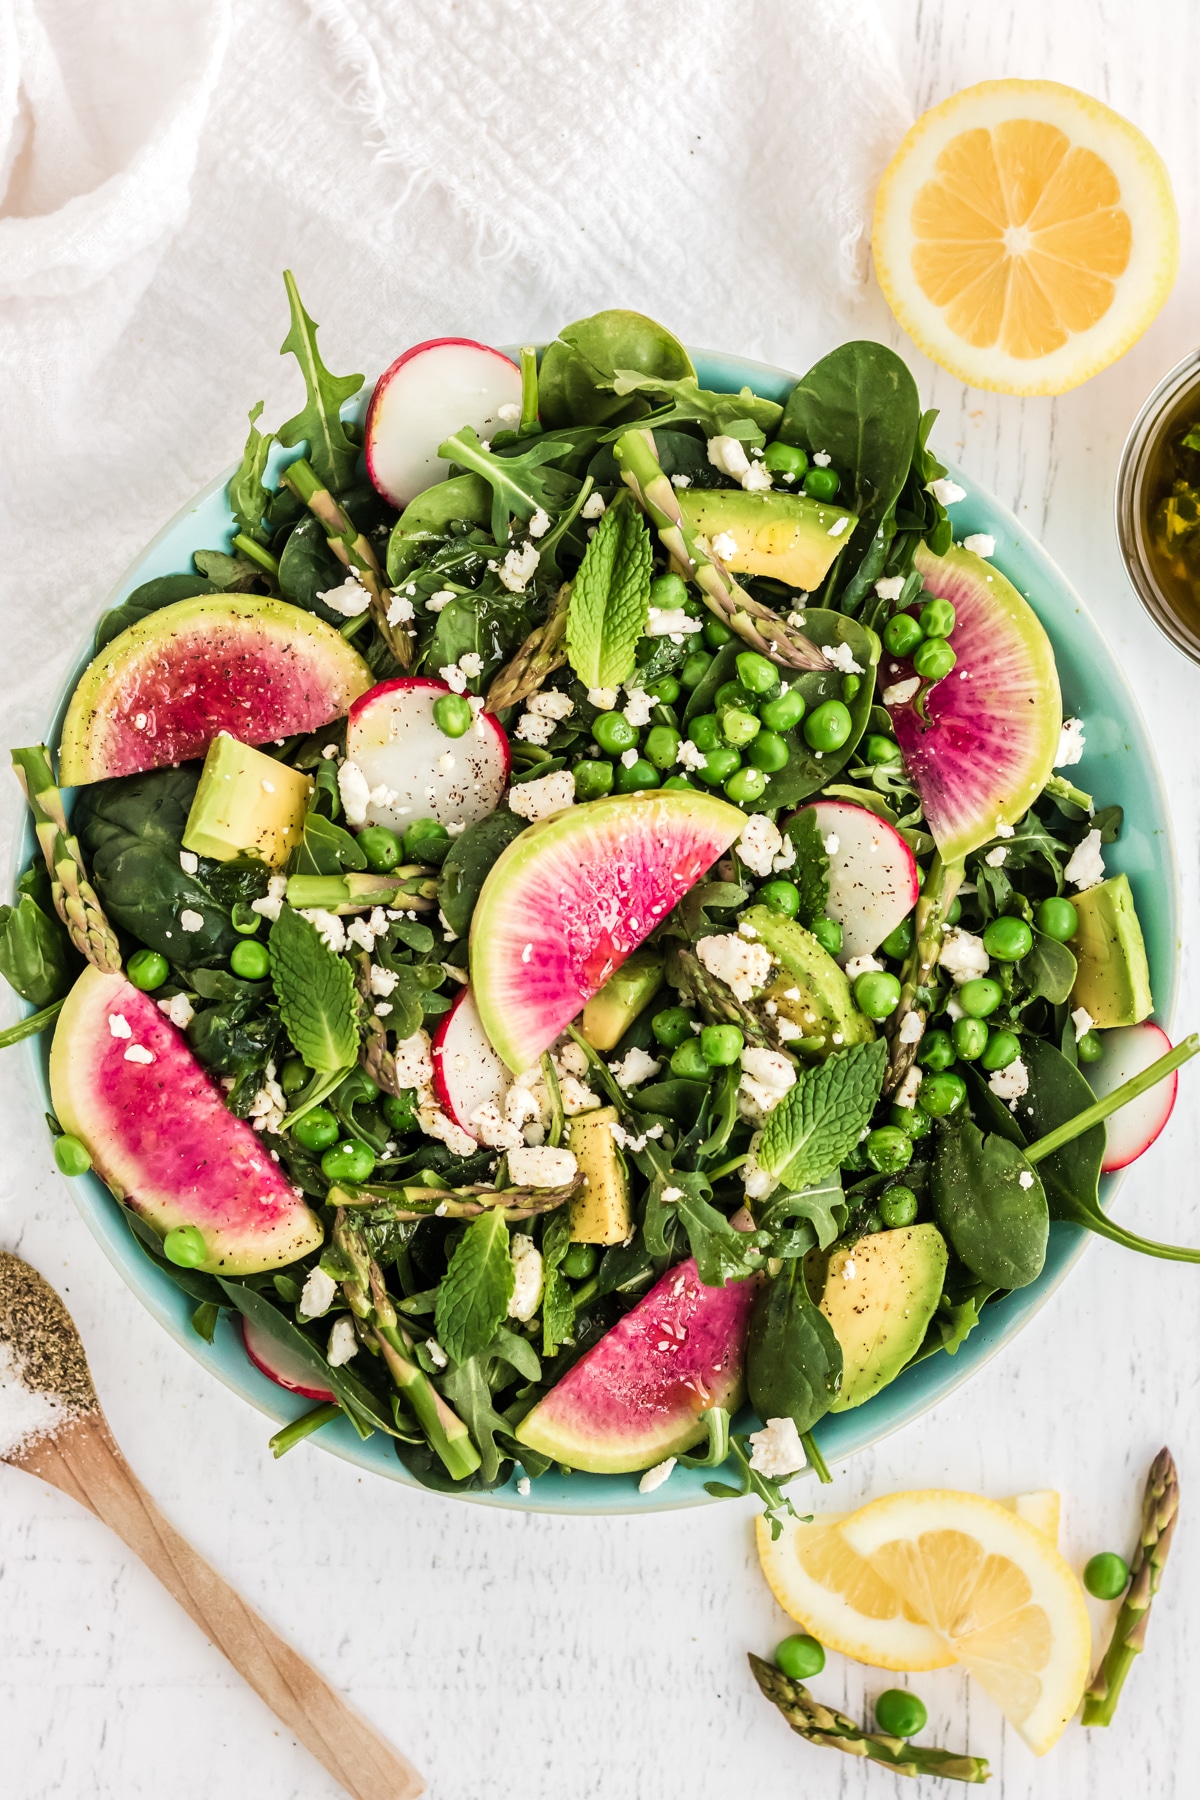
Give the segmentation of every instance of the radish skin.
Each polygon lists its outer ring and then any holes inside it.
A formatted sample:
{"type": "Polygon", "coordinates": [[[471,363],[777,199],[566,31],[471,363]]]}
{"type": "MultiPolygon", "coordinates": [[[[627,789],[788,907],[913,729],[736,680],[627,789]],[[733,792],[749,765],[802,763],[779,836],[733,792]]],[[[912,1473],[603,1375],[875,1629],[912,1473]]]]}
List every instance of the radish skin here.
{"type": "Polygon", "coordinates": [[[242,1316],[241,1321],[243,1341],[248,1357],[259,1371],[282,1388],[306,1398],[327,1403],[333,1402],[335,1397],[331,1390],[312,1385],[312,1377],[306,1365],[289,1357],[287,1351],[246,1317],[242,1316]]]}
{"type": "Polygon", "coordinates": [[[477,1138],[478,1133],[469,1121],[480,1107],[491,1102],[500,1108],[512,1078],[493,1048],[482,1025],[469,985],[461,989],[449,1013],[444,1017],[432,1042],[435,1096],[443,1109],[460,1128],[477,1138]]]}
{"type": "Polygon", "coordinates": [[[402,510],[416,495],[447,478],[449,465],[437,455],[439,444],[463,426],[472,426],[485,441],[509,422],[500,417],[500,407],[521,404],[522,382],[519,368],[500,352],[473,339],[445,338],[418,343],[398,357],[377,381],[366,416],[364,450],[368,474],[377,491],[402,510]]]}
{"type": "MultiPolygon", "coordinates": [[[[1103,1173],[1113,1173],[1131,1164],[1155,1142],[1167,1123],[1175,1103],[1179,1075],[1175,1072],[1112,1114],[1106,1122],[1106,1145],[1102,1167],[1103,1173]]],[[[1103,1055],[1099,1063],[1084,1066],[1083,1071],[1098,1098],[1104,1098],[1171,1050],[1170,1038],[1157,1024],[1146,1022],[1137,1025],[1107,1030],[1102,1033],[1103,1055]]]]}

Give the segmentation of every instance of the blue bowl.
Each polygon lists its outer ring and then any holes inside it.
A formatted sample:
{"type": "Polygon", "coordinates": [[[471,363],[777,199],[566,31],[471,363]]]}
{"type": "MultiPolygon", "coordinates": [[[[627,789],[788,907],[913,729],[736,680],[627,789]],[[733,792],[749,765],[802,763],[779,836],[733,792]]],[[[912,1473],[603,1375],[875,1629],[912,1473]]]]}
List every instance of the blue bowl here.
{"type": "MultiPolygon", "coordinates": [[[[1124,807],[1125,829],[1105,861],[1130,878],[1146,937],[1157,1017],[1169,1029],[1178,983],[1179,910],[1178,871],[1162,780],[1136,700],[1115,658],[1084,605],[1052,561],[1010,513],[958,471],[951,471],[967,493],[952,511],[956,537],[985,532],[995,539],[994,562],[1032,604],[1053,642],[1067,713],[1085,720],[1087,747],[1077,778],[1104,803],[1124,807]]],[[[920,1362],[860,1408],[826,1418],[816,1430],[826,1460],[845,1460],[928,1412],[1009,1342],[1058,1287],[1085,1247],[1087,1233],[1055,1223],[1043,1273],[1035,1283],[986,1308],[982,1320],[953,1359],[940,1353],[920,1362]]],[[[189,1354],[271,1420],[282,1424],[307,1411],[311,1403],[288,1395],[249,1363],[238,1328],[223,1315],[211,1346],[194,1334],[189,1299],[141,1251],[108,1190],[93,1173],[72,1181],[74,1200],[105,1253],[152,1314],[189,1354]]],[[[462,1496],[478,1504],[557,1513],[600,1514],[661,1511],[706,1503],[705,1471],[679,1469],[653,1494],[639,1494],[637,1476],[547,1473],[521,1498],[514,1481],[490,1493],[462,1496]]],[[[114,606],[152,577],[190,570],[193,550],[231,547],[234,525],[224,492],[232,469],[208,486],[171,521],[134,562],[108,599],[114,606]]],[[[732,356],[697,352],[695,360],[701,383],[728,392],[747,384],[764,397],[785,400],[797,378],[781,370],[732,356]]],[[[338,1419],[310,1441],[365,1470],[409,1486],[417,1486],[382,1433],[362,1443],[348,1422],[338,1419]]],[[[26,1045],[39,1107],[49,1108],[48,1033],[26,1045]]],[[[31,825],[17,844],[13,881],[36,849],[31,825]]],[[[56,742],[67,700],[91,653],[87,645],[63,697],[51,738],[56,742]]],[[[1112,1201],[1122,1176],[1114,1174],[1100,1183],[1104,1203],[1112,1201]]]]}

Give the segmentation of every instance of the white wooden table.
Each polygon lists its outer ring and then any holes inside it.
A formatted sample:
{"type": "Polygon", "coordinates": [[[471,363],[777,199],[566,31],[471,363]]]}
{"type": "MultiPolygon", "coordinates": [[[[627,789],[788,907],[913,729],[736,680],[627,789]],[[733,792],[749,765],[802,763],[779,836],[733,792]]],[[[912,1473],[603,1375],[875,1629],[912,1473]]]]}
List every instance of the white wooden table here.
{"type": "MultiPolygon", "coordinates": [[[[876,1796],[907,1791],[886,1772],[802,1745],[760,1699],[747,1674],[746,1650],[767,1653],[788,1627],[757,1573],[748,1503],[640,1520],[573,1520],[490,1512],[374,1483],[308,1446],[273,1464],[267,1423],[207,1377],[164,1336],[99,1255],[53,1169],[15,1057],[0,1062],[4,1186],[0,1241],[30,1258],[64,1294],[81,1328],[110,1420],[131,1461],[173,1521],[428,1773],[436,1800],[477,1800],[507,1792],[532,1800],[660,1800],[665,1795],[876,1796]]],[[[1011,1348],[933,1415],[837,1474],[829,1502],[843,1508],[898,1486],[955,1485],[994,1495],[1053,1484],[1064,1492],[1064,1550],[1077,1565],[1098,1548],[1130,1548],[1143,1472],[1160,1442],[1170,1441],[1183,1469],[1184,1521],[1149,1644],[1109,1733],[1071,1730],[1043,1767],[954,1671],[913,1681],[930,1708],[930,1738],[989,1755],[1003,1800],[1192,1796],[1200,1778],[1199,1526],[1200,1271],[1137,1258],[1097,1242],[1052,1303],[1011,1348]]],[[[972,392],[912,357],[925,395],[943,409],[934,442],[1018,512],[1066,570],[1116,646],[1149,718],[1174,808],[1186,903],[1180,1028],[1200,1022],[1197,851],[1200,673],[1158,639],[1124,584],[1111,523],[1111,498],[1119,446],[1143,396],[1194,340],[1200,195],[1194,0],[1131,8],[1069,0],[939,6],[926,0],[883,0],[918,109],[975,80],[1005,75],[1054,76],[1094,92],[1149,130],[1172,167],[1184,225],[1184,265],[1176,294],[1146,338],[1116,367],[1066,399],[1025,402],[972,392]]],[[[0,1468],[0,1780],[12,1799],[203,1800],[227,1790],[266,1800],[332,1800],[335,1790],[111,1536],[56,1493],[0,1468]]],[[[130,552],[229,456],[228,414],[258,375],[203,368],[203,348],[181,337],[179,390],[163,403],[186,405],[194,368],[228,395],[184,449],[144,465],[122,521],[130,552]]],[[[1120,1213],[1161,1238],[1200,1241],[1194,1188],[1200,1155],[1196,1076],[1189,1070],[1167,1138],[1127,1180],[1120,1213]]],[[[263,316],[246,321],[246,368],[278,339],[274,282],[291,253],[286,219],[242,250],[263,267],[263,316]]],[[[11,741],[39,729],[62,665],[5,675],[11,741]]],[[[888,1681],[832,1658],[817,1690],[855,1714],[888,1681]]],[[[503,341],[530,326],[495,294],[459,326],[503,341]]],[[[192,234],[166,262],[159,282],[172,302],[203,274],[192,234]]],[[[108,367],[113,399],[137,376],[139,345],[123,341],[108,367]]],[[[79,593],[92,604],[124,559],[120,547],[79,593]]],[[[877,295],[862,329],[901,344],[877,295]]],[[[367,345],[381,363],[395,346],[381,326],[367,345]]],[[[426,296],[410,337],[440,324],[426,296]]],[[[203,214],[203,158],[194,206],[203,214]]]]}

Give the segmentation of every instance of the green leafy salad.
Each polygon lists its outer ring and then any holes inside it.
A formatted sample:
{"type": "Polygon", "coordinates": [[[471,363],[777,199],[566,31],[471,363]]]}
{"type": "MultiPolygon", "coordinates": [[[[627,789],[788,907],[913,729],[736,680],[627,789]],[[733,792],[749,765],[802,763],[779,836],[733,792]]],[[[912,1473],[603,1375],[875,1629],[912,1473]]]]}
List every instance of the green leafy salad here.
{"type": "Polygon", "coordinates": [[[841,345],[777,400],[704,388],[682,343],[641,314],[606,311],[513,358],[461,338],[416,345],[379,377],[365,415],[348,407],[363,379],[330,375],[290,275],[291,351],[306,383],[303,409],[270,433],[256,405],[221,539],[102,615],[57,746],[14,750],[39,849],[0,916],[0,969],[33,1011],[4,1041],[48,1030],[57,1165],[103,1177],[146,1254],[191,1297],[203,1338],[229,1314],[262,1373],[305,1400],[276,1452],[335,1420],[385,1435],[418,1481],[448,1491],[531,1484],[552,1467],[667,1481],[677,1463],[712,1468],[711,1493],[757,1492],[779,1507],[779,1481],[820,1460],[821,1419],[865,1403],[920,1359],[956,1354],[984,1311],[1041,1274],[1053,1219],[1162,1257],[1200,1256],[1135,1238],[1100,1211],[1098,1177],[1140,1155],[1164,1124],[1191,1039],[1174,1050],[1156,1024],[1143,939],[1127,877],[1105,868],[1122,816],[1072,783],[1088,722],[1064,717],[1052,649],[1035,613],[991,561],[991,538],[954,539],[955,484],[927,447],[932,421],[902,360],[878,343],[841,345]],[[746,1400],[761,1424],[729,1430],[746,1400]]]}

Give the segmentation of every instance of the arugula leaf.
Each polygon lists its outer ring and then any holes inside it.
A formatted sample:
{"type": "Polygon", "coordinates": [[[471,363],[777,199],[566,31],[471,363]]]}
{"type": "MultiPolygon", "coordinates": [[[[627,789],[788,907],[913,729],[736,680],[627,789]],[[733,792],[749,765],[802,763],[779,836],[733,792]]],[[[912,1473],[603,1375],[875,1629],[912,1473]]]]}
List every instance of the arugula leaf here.
{"type": "Polygon", "coordinates": [[[624,494],[607,509],[579,567],[573,585],[566,629],[568,659],[585,687],[619,686],[635,668],[637,646],[648,619],[652,551],[647,522],[624,494]]]}
{"type": "Polygon", "coordinates": [[[800,902],[797,918],[800,924],[809,927],[825,914],[829,890],[829,860],[815,810],[807,807],[794,815],[785,828],[785,834],[795,847],[795,862],[785,873],[799,890],[800,902]]]}
{"type": "Polygon", "coordinates": [[[666,1243],[666,1227],[673,1216],[682,1224],[702,1282],[711,1287],[724,1286],[727,1281],[747,1278],[762,1266],[761,1246],[766,1240],[763,1232],[736,1232],[726,1216],[710,1203],[711,1183],[702,1173],[671,1170],[656,1176],[648,1196],[644,1234],[648,1248],[654,1253],[656,1242],[666,1243]]]}
{"type": "Polygon", "coordinates": [[[548,465],[570,453],[572,446],[570,439],[534,437],[528,447],[511,456],[500,457],[484,449],[475,429],[466,425],[443,441],[437,454],[465,470],[481,475],[492,486],[491,529],[493,538],[499,546],[508,540],[510,515],[527,522],[539,508],[553,513],[571,504],[581,485],[579,479],[548,465]]]}
{"type": "Polygon", "coordinates": [[[304,408],[279,428],[278,439],[286,448],[307,441],[307,459],[320,479],[335,495],[354,481],[359,449],[340,418],[340,406],[362,387],[363,375],[334,376],[325,368],[316,343],[317,326],[303,308],[292,271],[283,272],[291,314],[291,325],[280,354],[292,353],[298,361],[308,394],[304,408]]]}
{"type": "Polygon", "coordinates": [[[257,422],[263,411],[263,402],[259,401],[249,412],[250,429],[239,468],[229,482],[228,499],[240,531],[261,544],[269,542],[269,534],[264,527],[263,520],[271,495],[263,480],[274,435],[259,430],[257,422]]]}
{"type": "Polygon", "coordinates": [[[492,1208],[472,1222],[460,1240],[437,1292],[435,1315],[437,1338],[453,1361],[462,1365],[486,1349],[505,1318],[516,1280],[510,1253],[508,1229],[501,1210],[492,1208]]]}
{"type": "Polygon", "coordinates": [[[802,1071],[793,1087],[768,1115],[757,1155],[760,1166],[795,1190],[817,1183],[841,1165],[867,1127],[880,1094],[887,1057],[887,1046],[882,1039],[832,1054],[825,1061],[802,1071]]]}
{"type": "Polygon", "coordinates": [[[544,1290],[542,1304],[543,1354],[548,1357],[556,1355],[559,1347],[572,1331],[575,1313],[573,1291],[561,1271],[561,1264],[570,1244],[570,1225],[569,1208],[563,1206],[549,1216],[543,1231],[541,1245],[544,1274],[544,1290]]]}
{"type": "Polygon", "coordinates": [[[693,375],[677,380],[663,379],[626,368],[617,368],[611,387],[618,397],[623,398],[635,393],[664,396],[670,403],[664,411],[655,411],[648,421],[651,428],[683,422],[700,424],[707,438],[723,435],[732,436],[747,444],[762,445],[767,432],[774,430],[783,416],[784,408],[777,403],[758,396],[746,385],[735,395],[702,389],[693,375]]]}
{"type": "MultiPolygon", "coordinates": [[[[507,1453],[496,1443],[495,1433],[509,1433],[509,1422],[495,1410],[488,1378],[489,1359],[479,1353],[469,1356],[447,1371],[440,1380],[449,1401],[468,1428],[481,1457],[479,1476],[485,1487],[497,1483],[507,1453]]],[[[446,1346],[439,1329],[439,1340],[446,1346]]]]}
{"type": "Polygon", "coordinates": [[[761,1420],[792,1417],[800,1434],[809,1430],[829,1409],[837,1393],[843,1371],[843,1353],[831,1323],[811,1299],[799,1261],[788,1261],[760,1294],[754,1306],[747,1343],[747,1381],[750,1400],[761,1420]]]}
{"type": "Polygon", "coordinates": [[[756,1219],[763,1229],[774,1233],[790,1218],[802,1218],[811,1224],[817,1247],[823,1250],[829,1247],[840,1235],[845,1226],[849,1209],[841,1184],[840,1173],[836,1172],[822,1181],[796,1191],[778,1189],[756,1207],[756,1219]]]}
{"type": "Polygon", "coordinates": [[[315,1072],[327,1074],[353,1066],[357,1062],[359,1040],[354,982],[350,964],[329,949],[314,926],[291,907],[284,906],[271,928],[269,940],[273,984],[283,1022],[299,1055],[315,1072]]]}

